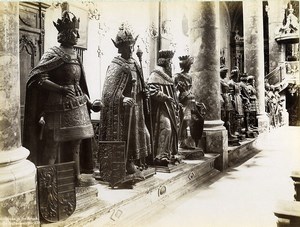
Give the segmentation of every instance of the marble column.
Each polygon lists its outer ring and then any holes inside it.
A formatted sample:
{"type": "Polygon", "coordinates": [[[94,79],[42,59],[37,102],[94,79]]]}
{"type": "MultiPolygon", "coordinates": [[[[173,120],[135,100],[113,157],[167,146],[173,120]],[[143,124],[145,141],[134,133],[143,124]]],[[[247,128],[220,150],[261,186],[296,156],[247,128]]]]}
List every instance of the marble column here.
{"type": "Polygon", "coordinates": [[[219,35],[220,31],[219,24],[219,2],[215,1],[209,1],[205,2],[194,2],[189,4],[189,25],[190,53],[194,58],[194,63],[192,66],[191,71],[193,79],[193,85],[196,101],[203,102],[207,108],[207,112],[205,117],[204,130],[204,139],[203,143],[205,153],[216,153],[220,154],[216,164],[217,169],[222,170],[226,169],[228,165],[228,143],[227,132],[223,124],[225,123],[221,120],[220,89],[220,52],[219,35]]]}
{"type": "Polygon", "coordinates": [[[19,50],[19,2],[1,2],[0,5],[0,93],[0,187],[0,226],[13,226],[17,225],[32,226],[39,226],[38,216],[38,212],[36,200],[36,170],[35,165],[26,159],[29,154],[28,150],[21,146],[20,99],[19,50]]]}
{"type": "Polygon", "coordinates": [[[264,67],[264,49],[263,26],[263,11],[262,0],[253,0],[251,1],[243,1],[244,42],[245,66],[245,70],[249,75],[253,75],[255,77],[258,102],[258,109],[257,113],[258,125],[259,132],[265,132],[269,127],[269,120],[265,112],[265,97],[264,78],[265,74],[264,67]]]}
{"type": "MultiPolygon", "coordinates": [[[[283,22],[285,13],[285,8],[287,4],[287,0],[280,0],[276,1],[268,1],[268,17],[269,25],[268,23],[269,29],[269,66],[270,72],[276,69],[276,67],[280,66],[281,70],[282,78],[285,78],[286,69],[285,66],[285,58],[286,46],[287,45],[278,43],[275,39],[276,36],[279,35],[279,29],[283,26],[283,22]]],[[[284,125],[288,125],[289,121],[288,122],[289,116],[289,115],[286,109],[286,101],[284,101],[283,108],[284,108],[283,113],[283,123],[284,125]]],[[[285,95],[280,98],[285,100],[285,95]]]]}
{"type": "Polygon", "coordinates": [[[285,45],[281,44],[279,44],[276,40],[275,42],[275,38],[279,33],[279,29],[282,27],[284,18],[285,10],[286,0],[279,0],[277,1],[268,1],[268,17],[269,25],[268,23],[269,29],[269,41],[268,39],[269,45],[269,66],[270,72],[272,71],[278,66],[283,64],[285,60],[285,45]]]}

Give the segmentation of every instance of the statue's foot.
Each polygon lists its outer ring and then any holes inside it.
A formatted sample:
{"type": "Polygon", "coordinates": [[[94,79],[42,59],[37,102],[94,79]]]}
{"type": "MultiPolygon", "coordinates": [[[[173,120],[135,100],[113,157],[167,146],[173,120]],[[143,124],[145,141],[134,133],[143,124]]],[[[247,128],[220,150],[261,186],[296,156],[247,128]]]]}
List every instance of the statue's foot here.
{"type": "Polygon", "coordinates": [[[128,161],[126,165],[126,168],[127,174],[134,174],[135,173],[137,169],[134,163],[132,162],[134,161],[128,161]]]}
{"type": "Polygon", "coordinates": [[[154,161],[154,165],[159,166],[168,166],[168,165],[170,162],[170,160],[166,158],[163,158],[159,159],[157,157],[154,161]]]}

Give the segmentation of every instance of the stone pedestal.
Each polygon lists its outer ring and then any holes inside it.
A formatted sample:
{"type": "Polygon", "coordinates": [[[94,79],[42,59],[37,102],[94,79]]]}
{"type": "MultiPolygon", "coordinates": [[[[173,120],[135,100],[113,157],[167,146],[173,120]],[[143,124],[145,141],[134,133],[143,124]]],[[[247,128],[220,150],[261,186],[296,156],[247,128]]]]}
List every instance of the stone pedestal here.
{"type": "Polygon", "coordinates": [[[2,30],[0,34],[0,102],[1,107],[0,112],[0,226],[32,226],[39,225],[37,204],[36,199],[36,169],[33,163],[25,159],[30,155],[28,150],[21,146],[20,101],[19,55],[19,2],[0,2],[0,26],[2,30]]]}
{"type": "Polygon", "coordinates": [[[265,75],[264,68],[264,49],[263,26],[263,8],[261,0],[255,0],[251,1],[243,1],[244,37],[245,61],[245,71],[250,75],[255,76],[255,86],[257,93],[258,108],[257,115],[259,132],[263,132],[268,130],[268,120],[265,111],[265,98],[264,75],[265,75]]]}
{"type": "Polygon", "coordinates": [[[203,134],[204,152],[207,153],[216,153],[220,154],[216,161],[216,169],[223,170],[227,168],[228,156],[228,143],[227,132],[223,124],[225,123],[221,119],[220,86],[220,46],[219,39],[220,35],[219,20],[219,3],[215,1],[206,1],[204,2],[194,2],[189,4],[189,25],[190,53],[194,58],[194,63],[191,69],[191,74],[193,78],[193,85],[196,101],[203,102],[207,109],[205,117],[204,130],[203,134]]]}

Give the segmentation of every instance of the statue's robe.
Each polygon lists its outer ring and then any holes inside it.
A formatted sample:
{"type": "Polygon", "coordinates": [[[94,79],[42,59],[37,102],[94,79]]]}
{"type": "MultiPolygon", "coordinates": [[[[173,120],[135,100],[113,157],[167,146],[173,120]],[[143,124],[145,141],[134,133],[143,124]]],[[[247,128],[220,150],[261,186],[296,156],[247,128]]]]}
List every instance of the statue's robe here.
{"type": "Polygon", "coordinates": [[[100,175],[104,181],[112,182],[112,177],[114,177],[114,182],[121,180],[126,176],[126,163],[129,159],[133,161],[145,158],[149,155],[151,147],[149,131],[145,123],[144,100],[144,95],[143,88],[145,84],[142,75],[141,69],[133,58],[126,60],[118,56],[113,59],[107,70],[102,96],[102,100],[104,105],[101,112],[100,121],[100,125],[99,140],[102,142],[124,142],[126,145],[129,141],[129,150],[117,151],[104,146],[103,149],[99,149],[100,175]],[[123,106],[123,101],[124,97],[130,97],[134,99],[136,104],[132,108],[123,106]],[[129,118],[131,118],[131,124],[129,128],[129,118]]]}
{"type": "Polygon", "coordinates": [[[173,79],[165,73],[159,67],[152,71],[149,77],[147,82],[150,90],[151,104],[152,111],[151,113],[152,117],[153,131],[154,149],[154,154],[155,158],[159,159],[166,158],[170,159],[171,155],[176,155],[178,152],[178,130],[179,114],[178,103],[173,79]],[[174,98],[175,104],[166,100],[168,96],[174,98]]]}

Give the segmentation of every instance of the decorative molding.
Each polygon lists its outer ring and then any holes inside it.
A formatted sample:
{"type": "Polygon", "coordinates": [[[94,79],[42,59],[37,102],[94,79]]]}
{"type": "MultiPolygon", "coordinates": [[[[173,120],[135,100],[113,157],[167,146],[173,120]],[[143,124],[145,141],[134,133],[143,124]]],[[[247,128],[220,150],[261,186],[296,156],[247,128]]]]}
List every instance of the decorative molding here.
{"type": "Polygon", "coordinates": [[[34,56],[36,56],[36,47],[34,43],[29,39],[28,38],[26,35],[22,35],[21,39],[19,41],[19,52],[21,53],[24,49],[24,47],[26,51],[31,57],[31,67],[34,67],[34,56]]]}

